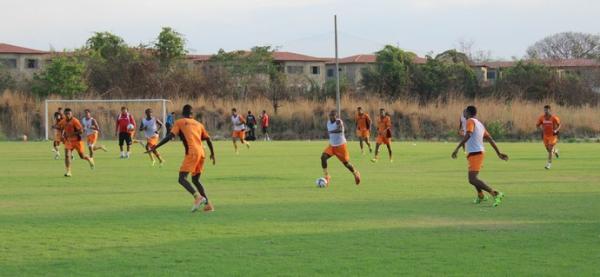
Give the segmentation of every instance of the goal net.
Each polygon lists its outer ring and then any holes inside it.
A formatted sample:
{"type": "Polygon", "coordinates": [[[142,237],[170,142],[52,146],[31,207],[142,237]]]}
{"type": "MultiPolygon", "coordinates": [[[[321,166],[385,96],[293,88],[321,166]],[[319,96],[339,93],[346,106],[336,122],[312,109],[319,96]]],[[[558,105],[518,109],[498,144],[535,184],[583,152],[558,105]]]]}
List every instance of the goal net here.
{"type": "MultiPolygon", "coordinates": [[[[69,108],[73,111],[73,115],[80,120],[84,117],[84,110],[89,109],[99,125],[100,129],[99,136],[103,139],[116,139],[115,134],[115,127],[116,121],[122,106],[127,107],[128,111],[134,118],[139,127],[141,119],[145,117],[145,110],[150,107],[153,111],[153,116],[165,123],[168,111],[168,105],[171,101],[164,99],[124,99],[102,100],[65,100],[49,99],[45,101],[44,111],[45,133],[45,139],[47,140],[53,137],[54,133],[52,126],[54,119],[54,113],[60,108],[64,109],[69,108]]],[[[167,135],[164,126],[161,131],[163,136],[167,135]]],[[[136,137],[141,138],[140,132],[136,132],[136,137]]]]}

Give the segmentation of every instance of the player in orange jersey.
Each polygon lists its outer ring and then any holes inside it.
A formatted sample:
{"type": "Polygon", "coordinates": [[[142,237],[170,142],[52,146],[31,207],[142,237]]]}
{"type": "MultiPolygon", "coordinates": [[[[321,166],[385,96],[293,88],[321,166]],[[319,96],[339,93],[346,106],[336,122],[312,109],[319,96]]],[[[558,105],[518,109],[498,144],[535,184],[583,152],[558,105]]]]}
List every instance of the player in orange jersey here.
{"type": "Polygon", "coordinates": [[[386,113],[385,109],[381,108],[377,121],[378,136],[377,136],[376,140],[375,157],[371,161],[375,163],[379,160],[379,149],[381,144],[385,144],[387,148],[390,162],[393,162],[391,144],[392,133],[391,130],[392,125],[390,116],[386,113]]]}
{"type": "Polygon", "coordinates": [[[203,211],[208,212],[214,211],[214,207],[210,201],[200,180],[200,177],[203,171],[205,156],[202,141],[205,141],[210,151],[210,159],[214,165],[216,163],[213,145],[209,135],[203,124],[193,119],[192,107],[189,105],[185,105],[182,110],[182,114],[183,118],[176,120],[169,134],[164,138],[155,146],[151,147],[146,153],[151,153],[163,145],[171,141],[175,136],[179,136],[183,143],[185,150],[185,156],[182,164],[179,170],[179,182],[194,198],[193,207],[191,211],[194,212],[198,210],[203,203],[204,205],[203,211]],[[192,182],[196,188],[191,185],[187,178],[191,172],[192,178],[192,182]]]}
{"type": "Polygon", "coordinates": [[[65,108],[64,112],[65,118],[60,122],[58,127],[62,131],[64,143],[65,153],[65,163],[66,173],[63,175],[66,177],[71,177],[72,150],[76,150],[80,158],[88,161],[91,169],[94,169],[94,160],[86,155],[85,156],[84,144],[80,136],[83,134],[83,127],[78,119],[73,117],[72,112],[70,108],[65,108]]]}
{"type": "Polygon", "coordinates": [[[97,120],[93,118],[89,109],[84,110],[85,115],[82,119],[81,122],[83,126],[84,132],[85,137],[86,135],[87,144],[89,151],[89,157],[92,158],[94,157],[94,152],[100,149],[106,152],[107,150],[104,145],[97,145],[98,138],[100,129],[97,120]]]}
{"type": "Polygon", "coordinates": [[[363,141],[368,146],[369,152],[373,152],[371,146],[369,139],[370,139],[370,134],[371,120],[368,113],[363,113],[362,107],[357,107],[357,113],[355,117],[356,127],[356,134],[359,140],[360,147],[362,155],[364,152],[363,141]]]}
{"type": "Polygon", "coordinates": [[[539,117],[537,122],[536,127],[541,131],[542,135],[543,142],[548,153],[548,160],[545,169],[550,169],[552,164],[552,156],[554,155],[559,159],[559,152],[556,146],[558,139],[559,133],[561,126],[560,119],[555,115],[551,114],[551,107],[547,104],[544,108],[544,114],[539,117]]]}
{"type": "Polygon", "coordinates": [[[62,132],[59,127],[59,123],[62,121],[63,117],[63,113],[57,111],[57,112],[54,113],[53,120],[52,128],[54,131],[53,144],[53,148],[52,150],[55,154],[54,159],[56,160],[60,159],[60,153],[59,146],[63,139],[62,136],[62,132]]]}
{"type": "Polygon", "coordinates": [[[235,141],[239,140],[241,144],[245,144],[248,149],[250,148],[250,144],[249,142],[245,140],[246,125],[246,121],[244,117],[243,116],[238,114],[236,108],[232,108],[231,113],[232,111],[231,120],[233,128],[232,137],[234,148],[236,154],[239,154],[238,149],[237,142],[235,141]]]}

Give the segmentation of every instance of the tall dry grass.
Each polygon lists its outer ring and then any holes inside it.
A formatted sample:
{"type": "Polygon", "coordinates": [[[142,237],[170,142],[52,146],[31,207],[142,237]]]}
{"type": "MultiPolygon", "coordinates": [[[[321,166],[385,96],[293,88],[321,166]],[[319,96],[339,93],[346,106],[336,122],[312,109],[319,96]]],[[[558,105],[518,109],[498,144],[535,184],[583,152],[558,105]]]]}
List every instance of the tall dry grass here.
{"type": "MultiPolygon", "coordinates": [[[[350,127],[356,107],[361,106],[374,117],[380,107],[384,108],[392,115],[395,137],[410,139],[454,139],[461,111],[468,105],[476,105],[479,110],[479,118],[485,123],[501,129],[505,138],[518,139],[539,138],[535,129],[536,120],[542,112],[543,105],[552,104],[554,112],[560,116],[563,124],[562,137],[597,137],[600,133],[600,109],[592,106],[560,106],[555,103],[543,102],[514,101],[510,103],[501,102],[490,98],[473,100],[455,98],[444,101],[432,101],[425,106],[413,101],[398,101],[390,102],[375,98],[363,100],[347,97],[342,97],[342,116],[350,127]]],[[[335,108],[334,100],[321,101],[303,100],[281,102],[277,114],[273,114],[272,104],[268,99],[258,98],[241,100],[225,99],[216,99],[201,97],[192,99],[177,98],[172,100],[167,106],[169,111],[174,111],[178,114],[183,104],[192,104],[199,119],[203,121],[214,137],[219,138],[228,137],[231,128],[229,120],[230,109],[234,107],[244,114],[250,109],[256,114],[266,109],[272,119],[272,132],[276,139],[312,139],[323,138],[327,135],[323,130],[327,112],[335,108]]],[[[0,95],[0,129],[6,138],[17,138],[26,133],[32,139],[44,137],[43,101],[16,92],[6,91],[0,95]]],[[[138,121],[146,108],[151,107],[160,118],[161,105],[157,103],[94,103],[61,104],[55,103],[49,106],[49,119],[58,106],[72,108],[78,118],[82,118],[85,107],[91,109],[102,128],[102,139],[114,139],[114,121],[121,106],[126,105],[138,121]]],[[[347,132],[351,137],[354,132],[347,132]]]]}

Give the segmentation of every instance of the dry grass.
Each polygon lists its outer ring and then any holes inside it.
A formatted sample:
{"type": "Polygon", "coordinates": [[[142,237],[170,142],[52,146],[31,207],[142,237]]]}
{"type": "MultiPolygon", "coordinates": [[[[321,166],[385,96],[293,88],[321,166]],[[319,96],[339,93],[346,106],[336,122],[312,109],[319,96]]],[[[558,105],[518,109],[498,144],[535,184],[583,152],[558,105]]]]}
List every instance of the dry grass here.
{"type": "MultiPolygon", "coordinates": [[[[447,101],[434,101],[424,106],[412,101],[402,101],[388,102],[376,98],[361,100],[345,97],[342,100],[342,115],[348,121],[352,116],[356,107],[361,106],[373,116],[381,106],[392,114],[395,125],[396,136],[411,138],[444,138],[450,136],[457,127],[459,116],[464,107],[473,104],[479,108],[479,118],[486,123],[496,122],[507,127],[507,137],[520,138],[535,136],[535,123],[542,110],[544,104],[552,104],[554,112],[560,116],[563,124],[563,135],[567,137],[587,137],[600,135],[600,108],[589,106],[576,107],[560,106],[554,103],[517,101],[507,104],[491,98],[472,100],[454,98],[447,101]]],[[[324,135],[321,126],[327,111],[336,108],[333,100],[322,101],[302,100],[281,103],[277,115],[273,115],[272,103],[267,99],[259,98],[242,100],[222,99],[212,99],[201,97],[193,99],[175,99],[167,106],[168,110],[178,112],[184,104],[191,104],[213,134],[224,136],[229,133],[228,115],[231,108],[236,107],[241,113],[251,109],[256,115],[264,109],[272,115],[274,132],[282,138],[320,138],[324,135]]],[[[14,138],[26,134],[31,138],[43,138],[43,101],[16,92],[6,91],[0,95],[0,126],[7,137],[14,138]]],[[[143,116],[143,111],[149,107],[155,109],[155,114],[160,116],[161,107],[160,103],[130,103],[60,104],[56,103],[49,106],[50,113],[54,112],[58,106],[69,107],[74,110],[77,117],[82,117],[84,108],[90,108],[104,130],[103,138],[111,138],[114,134],[114,119],[122,105],[126,105],[137,120],[143,116]]]]}

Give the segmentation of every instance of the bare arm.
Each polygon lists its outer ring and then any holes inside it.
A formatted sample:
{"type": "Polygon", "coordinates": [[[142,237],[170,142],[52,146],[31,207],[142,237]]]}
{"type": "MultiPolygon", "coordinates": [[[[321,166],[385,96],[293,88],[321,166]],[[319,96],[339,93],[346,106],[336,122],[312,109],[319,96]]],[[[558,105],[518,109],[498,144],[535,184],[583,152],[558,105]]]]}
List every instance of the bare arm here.
{"type": "Polygon", "coordinates": [[[161,129],[163,126],[163,122],[158,119],[156,121],[157,127],[157,131],[161,130],[161,129]]]}
{"type": "Polygon", "coordinates": [[[210,158],[214,166],[216,164],[216,160],[213,146],[212,142],[210,138],[208,138],[205,140],[208,147],[210,151],[210,158]]]}
{"type": "Polygon", "coordinates": [[[495,151],[499,158],[506,161],[509,158],[507,154],[501,153],[494,140],[491,136],[487,136],[483,139],[486,139],[490,144],[495,151]]]}
{"type": "Polygon", "coordinates": [[[455,149],[452,153],[451,157],[456,160],[457,154],[460,148],[462,148],[465,144],[470,138],[472,134],[472,132],[467,131],[463,138],[459,143],[455,149]]]}

